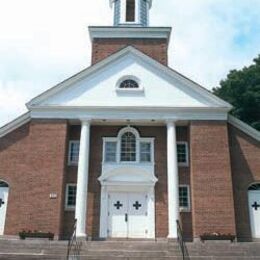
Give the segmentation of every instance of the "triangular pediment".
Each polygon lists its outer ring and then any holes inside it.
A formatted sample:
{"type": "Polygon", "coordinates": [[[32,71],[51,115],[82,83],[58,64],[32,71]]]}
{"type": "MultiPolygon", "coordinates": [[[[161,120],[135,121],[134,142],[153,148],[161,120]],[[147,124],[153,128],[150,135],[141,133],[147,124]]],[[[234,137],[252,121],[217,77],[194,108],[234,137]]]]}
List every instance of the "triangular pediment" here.
{"type": "Polygon", "coordinates": [[[120,107],[127,107],[166,108],[216,108],[223,107],[230,108],[230,105],[218,98],[208,91],[197,84],[149,57],[132,47],[128,47],[124,49],[58,85],[37,97],[27,104],[29,108],[38,107],[120,107]],[[135,91],[124,91],[118,90],[117,86],[120,79],[127,78],[127,76],[138,78],[141,90],[135,91]]]}

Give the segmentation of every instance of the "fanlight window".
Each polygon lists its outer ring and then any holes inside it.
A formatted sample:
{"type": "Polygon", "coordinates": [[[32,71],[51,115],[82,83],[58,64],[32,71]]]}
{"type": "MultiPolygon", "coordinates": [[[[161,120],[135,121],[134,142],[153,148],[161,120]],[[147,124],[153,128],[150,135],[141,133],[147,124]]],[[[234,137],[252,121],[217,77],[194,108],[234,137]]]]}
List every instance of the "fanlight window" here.
{"type": "Polygon", "coordinates": [[[131,132],[127,132],[121,136],[121,161],[125,162],[129,162],[136,161],[136,136],[131,132]]]}
{"type": "Polygon", "coordinates": [[[125,80],[120,84],[119,88],[122,89],[138,89],[139,87],[138,83],[136,81],[128,79],[129,80],[125,80]]]}
{"type": "Polygon", "coordinates": [[[0,187],[8,187],[8,184],[2,181],[0,181],[0,187]]]}
{"type": "Polygon", "coordinates": [[[254,184],[250,186],[248,190],[252,190],[251,191],[255,190],[259,190],[260,192],[260,183],[258,184],[254,184]]]}

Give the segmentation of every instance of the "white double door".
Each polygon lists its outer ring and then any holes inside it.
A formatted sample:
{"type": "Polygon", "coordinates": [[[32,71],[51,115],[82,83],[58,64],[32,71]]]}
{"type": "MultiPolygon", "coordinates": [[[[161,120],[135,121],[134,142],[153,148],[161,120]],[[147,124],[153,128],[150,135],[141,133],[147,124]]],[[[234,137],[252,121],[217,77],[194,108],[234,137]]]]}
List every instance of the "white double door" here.
{"type": "Polygon", "coordinates": [[[147,220],[148,216],[147,212],[148,202],[148,198],[147,194],[139,193],[110,193],[108,197],[108,236],[115,238],[146,238],[148,233],[148,227],[147,229],[148,222],[147,220]]]}
{"type": "Polygon", "coordinates": [[[250,217],[252,236],[254,238],[260,238],[260,191],[249,191],[249,207],[250,217]]]}
{"type": "Polygon", "coordinates": [[[8,192],[9,188],[7,187],[0,187],[0,235],[3,235],[4,233],[5,221],[6,217],[6,213],[8,197],[8,192]]]}

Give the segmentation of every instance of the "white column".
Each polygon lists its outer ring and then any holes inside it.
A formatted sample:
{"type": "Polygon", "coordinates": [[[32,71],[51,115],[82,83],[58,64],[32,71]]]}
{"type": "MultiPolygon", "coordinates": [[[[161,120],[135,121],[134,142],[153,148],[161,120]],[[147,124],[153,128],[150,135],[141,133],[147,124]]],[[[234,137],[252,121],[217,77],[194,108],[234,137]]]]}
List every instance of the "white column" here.
{"type": "Polygon", "coordinates": [[[167,124],[167,172],[168,194],[168,227],[169,231],[168,238],[177,239],[177,226],[176,222],[179,218],[179,183],[178,172],[177,153],[176,130],[175,121],[168,121],[167,124]]]}
{"type": "Polygon", "coordinates": [[[85,238],[87,237],[86,228],[87,206],[88,181],[89,163],[89,153],[90,131],[90,121],[86,120],[82,120],[81,132],[80,141],[79,160],[78,165],[77,188],[76,201],[75,218],[77,219],[77,226],[76,233],[77,237],[85,238]]]}

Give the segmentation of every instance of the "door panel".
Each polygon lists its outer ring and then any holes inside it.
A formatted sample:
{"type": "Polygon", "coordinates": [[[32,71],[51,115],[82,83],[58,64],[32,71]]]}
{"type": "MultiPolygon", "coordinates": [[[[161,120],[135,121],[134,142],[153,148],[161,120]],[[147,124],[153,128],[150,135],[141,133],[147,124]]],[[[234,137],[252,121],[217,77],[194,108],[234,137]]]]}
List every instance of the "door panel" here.
{"type": "Polygon", "coordinates": [[[9,188],[7,187],[0,187],[0,235],[2,235],[4,234],[4,230],[6,215],[7,204],[8,198],[8,194],[9,188]]]}
{"type": "Polygon", "coordinates": [[[123,193],[111,193],[109,196],[109,231],[108,233],[109,237],[127,238],[128,228],[126,220],[126,216],[128,209],[128,205],[127,194],[123,193]]]}
{"type": "Polygon", "coordinates": [[[108,235],[109,237],[126,238],[143,238],[147,237],[147,203],[147,198],[146,194],[140,193],[110,193],[109,198],[109,230],[108,235]]]}
{"type": "Polygon", "coordinates": [[[128,197],[129,202],[128,205],[129,205],[128,212],[128,231],[129,229],[128,237],[133,238],[145,238],[147,235],[147,198],[146,194],[130,193],[128,197]]]}
{"type": "Polygon", "coordinates": [[[249,194],[249,207],[250,217],[252,236],[254,238],[260,238],[260,191],[250,191],[249,194]]]}

